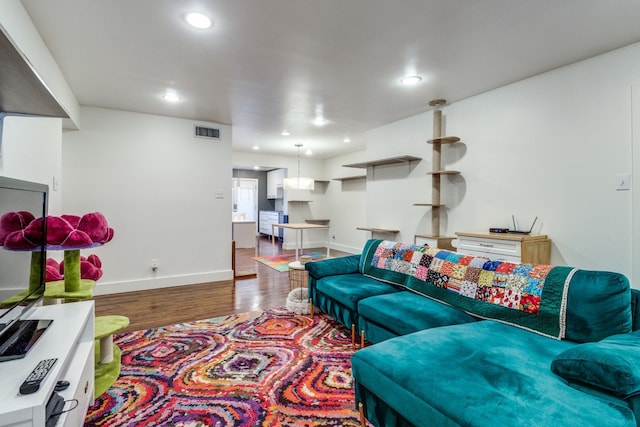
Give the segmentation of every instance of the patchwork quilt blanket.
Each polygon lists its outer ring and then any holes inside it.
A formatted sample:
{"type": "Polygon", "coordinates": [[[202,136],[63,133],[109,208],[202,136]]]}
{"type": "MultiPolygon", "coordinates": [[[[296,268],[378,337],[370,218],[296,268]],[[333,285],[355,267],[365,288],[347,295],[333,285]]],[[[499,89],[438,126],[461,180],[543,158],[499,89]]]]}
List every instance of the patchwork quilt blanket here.
{"type": "Polygon", "coordinates": [[[409,290],[453,306],[480,318],[499,321],[557,339],[564,339],[566,328],[566,304],[569,285],[575,269],[570,267],[544,265],[522,264],[491,260],[486,257],[467,255],[435,248],[392,241],[378,240],[368,246],[362,261],[363,273],[367,276],[404,287],[409,290]]]}

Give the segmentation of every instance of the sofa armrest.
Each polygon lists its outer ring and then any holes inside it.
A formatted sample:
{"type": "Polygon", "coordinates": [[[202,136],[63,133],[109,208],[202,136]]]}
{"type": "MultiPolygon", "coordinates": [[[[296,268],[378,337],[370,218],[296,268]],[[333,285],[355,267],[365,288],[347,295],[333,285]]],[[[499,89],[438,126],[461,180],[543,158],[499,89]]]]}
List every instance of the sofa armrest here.
{"type": "Polygon", "coordinates": [[[335,275],[349,274],[358,273],[359,271],[360,254],[356,255],[353,255],[342,257],[326,259],[325,260],[309,262],[305,264],[305,268],[309,273],[310,277],[314,279],[319,279],[323,277],[335,275]]]}

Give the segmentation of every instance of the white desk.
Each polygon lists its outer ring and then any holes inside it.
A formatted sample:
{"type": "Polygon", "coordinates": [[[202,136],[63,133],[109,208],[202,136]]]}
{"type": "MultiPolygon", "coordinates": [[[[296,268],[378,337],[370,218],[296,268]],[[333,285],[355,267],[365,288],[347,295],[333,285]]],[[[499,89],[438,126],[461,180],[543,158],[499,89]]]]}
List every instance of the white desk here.
{"type": "MultiPolygon", "coordinates": [[[[310,229],[329,229],[329,225],[318,224],[304,223],[279,223],[277,224],[272,224],[272,235],[273,255],[275,255],[275,240],[274,242],[275,228],[277,227],[295,230],[296,234],[295,249],[296,261],[298,261],[300,253],[302,253],[303,245],[303,231],[310,229]],[[300,239],[298,242],[298,236],[299,235],[300,239]]],[[[330,249],[328,241],[326,245],[327,251],[327,259],[330,255],[330,249]]]]}

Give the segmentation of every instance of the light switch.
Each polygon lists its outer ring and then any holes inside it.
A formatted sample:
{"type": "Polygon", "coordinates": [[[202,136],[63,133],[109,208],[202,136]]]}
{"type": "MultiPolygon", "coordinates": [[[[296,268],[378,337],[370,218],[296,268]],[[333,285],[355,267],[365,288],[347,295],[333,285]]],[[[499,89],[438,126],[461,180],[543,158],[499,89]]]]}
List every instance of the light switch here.
{"type": "Polygon", "coordinates": [[[630,190],[630,174],[617,174],[616,177],[616,187],[615,187],[617,191],[630,190]]]}
{"type": "Polygon", "coordinates": [[[223,199],[224,197],[224,190],[216,190],[215,195],[216,199],[223,199]]]}

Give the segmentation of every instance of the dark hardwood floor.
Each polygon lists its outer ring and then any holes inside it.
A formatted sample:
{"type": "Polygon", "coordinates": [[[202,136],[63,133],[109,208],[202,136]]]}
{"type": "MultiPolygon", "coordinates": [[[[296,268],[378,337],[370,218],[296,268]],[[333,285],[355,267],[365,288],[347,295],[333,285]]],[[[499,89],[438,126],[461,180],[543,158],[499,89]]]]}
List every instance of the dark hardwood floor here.
{"type": "MultiPolygon", "coordinates": [[[[245,312],[273,307],[284,306],[289,290],[288,272],[279,272],[254,260],[254,256],[272,255],[274,248],[267,238],[257,238],[256,249],[236,249],[235,267],[244,278],[234,280],[181,286],[100,296],[95,296],[95,316],[117,314],[129,317],[131,325],[124,331],[131,331],[245,312]]],[[[283,251],[281,245],[276,244],[275,253],[290,253],[294,251],[283,251]]],[[[331,250],[331,257],[349,255],[343,252],[331,250]]],[[[313,250],[323,252],[324,248],[305,248],[305,252],[313,250]]]]}

